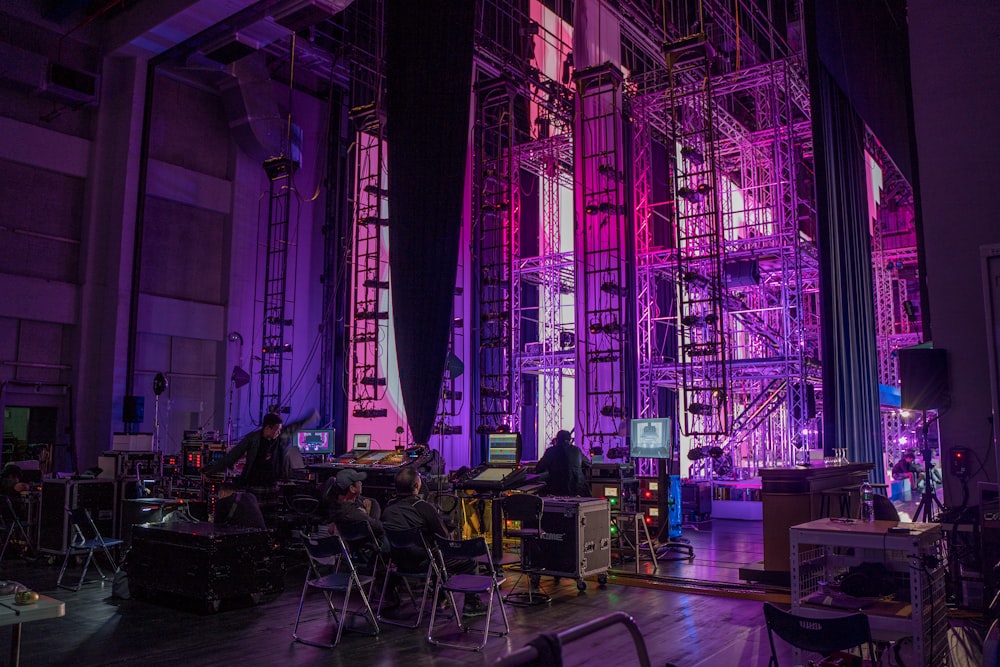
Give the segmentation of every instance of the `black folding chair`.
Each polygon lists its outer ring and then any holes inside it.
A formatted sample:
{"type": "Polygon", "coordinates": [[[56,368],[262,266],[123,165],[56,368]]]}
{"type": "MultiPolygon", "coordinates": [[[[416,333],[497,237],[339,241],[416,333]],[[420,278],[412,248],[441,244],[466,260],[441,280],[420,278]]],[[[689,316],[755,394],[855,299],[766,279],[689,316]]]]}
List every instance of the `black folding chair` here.
{"type": "Polygon", "coordinates": [[[0,531],[4,534],[2,547],[0,547],[0,561],[2,561],[8,547],[13,539],[19,539],[25,546],[26,552],[34,552],[34,548],[31,543],[25,523],[21,519],[16,510],[10,497],[4,495],[0,501],[0,531]]]}
{"type": "Polygon", "coordinates": [[[420,529],[414,528],[403,530],[386,529],[385,534],[390,547],[390,555],[387,571],[378,606],[378,619],[383,622],[401,627],[416,628],[421,623],[426,605],[435,584],[438,571],[434,557],[420,529]],[[416,611],[416,618],[411,622],[399,620],[396,612],[390,618],[383,613],[386,597],[394,582],[402,583],[411,604],[416,611]],[[401,570],[394,554],[407,553],[415,553],[421,550],[426,554],[427,564],[426,568],[419,571],[411,571],[401,570]],[[416,601],[411,584],[417,584],[422,588],[419,603],[416,601]]]}
{"type": "Polygon", "coordinates": [[[333,648],[338,644],[345,629],[373,636],[379,635],[379,627],[364,587],[370,586],[372,577],[359,575],[355,568],[346,545],[338,534],[327,537],[301,537],[309,560],[309,566],[301,594],[293,632],[293,639],[298,642],[325,648],[333,648]],[[332,644],[300,637],[298,631],[306,595],[309,589],[315,589],[323,592],[337,625],[335,636],[332,644]],[[370,632],[346,627],[347,616],[362,617],[370,624],[370,632]],[[362,610],[351,610],[349,606],[352,590],[358,589],[362,605],[362,610]],[[333,593],[343,593],[339,608],[334,602],[333,593]]]}
{"type": "Polygon", "coordinates": [[[803,651],[818,653],[824,657],[836,654],[844,660],[843,665],[861,667],[863,659],[863,650],[866,645],[870,662],[865,664],[876,664],[876,653],[867,616],[861,613],[825,618],[810,618],[799,616],[783,610],[770,603],[764,602],[764,613],[771,652],[768,667],[779,667],[775,649],[774,636],[775,634],[788,644],[803,651]],[[858,649],[857,655],[844,653],[853,649],[858,649]]]}
{"type": "Polygon", "coordinates": [[[527,555],[529,549],[539,550],[542,533],[541,522],[544,511],[544,501],[540,496],[522,493],[509,496],[503,499],[501,506],[504,520],[504,535],[520,539],[520,575],[504,599],[512,604],[529,605],[538,605],[550,602],[550,596],[537,590],[540,577],[539,571],[532,569],[526,564],[532,560],[537,563],[539,558],[529,559],[527,555]],[[529,578],[529,586],[527,591],[516,591],[517,586],[526,574],[529,578]],[[513,521],[517,526],[509,526],[513,521]]]}
{"type": "Polygon", "coordinates": [[[380,542],[374,533],[371,524],[367,521],[352,521],[335,524],[337,532],[344,541],[350,553],[355,566],[360,573],[371,578],[371,582],[367,594],[371,600],[375,582],[379,574],[386,572],[386,563],[383,557],[380,542]]]}
{"type": "Polygon", "coordinates": [[[107,579],[95,556],[103,553],[114,574],[119,571],[119,563],[112,555],[110,549],[118,547],[123,544],[123,540],[115,538],[106,538],[101,535],[88,510],[84,506],[71,509],[67,508],[71,532],[70,540],[57,581],[57,587],[75,591],[79,591],[85,580],[88,569],[92,561],[102,581],[107,579]],[[71,557],[87,554],[79,580],[75,586],[63,585],[62,581],[71,557]]]}
{"type": "Polygon", "coordinates": [[[436,555],[440,574],[435,587],[435,600],[442,590],[447,596],[459,632],[466,633],[473,629],[470,623],[463,622],[462,614],[455,602],[455,594],[459,593],[465,596],[488,594],[487,610],[482,630],[482,640],[476,645],[459,642],[447,642],[434,634],[438,605],[433,607],[428,634],[428,641],[436,645],[478,651],[484,648],[490,636],[504,636],[509,633],[509,624],[500,591],[502,577],[498,579],[485,538],[481,537],[465,540],[451,540],[435,535],[436,555]],[[447,562],[476,561],[487,571],[483,574],[448,573],[447,562]],[[503,622],[503,629],[495,631],[490,628],[494,604],[499,605],[503,622]]]}

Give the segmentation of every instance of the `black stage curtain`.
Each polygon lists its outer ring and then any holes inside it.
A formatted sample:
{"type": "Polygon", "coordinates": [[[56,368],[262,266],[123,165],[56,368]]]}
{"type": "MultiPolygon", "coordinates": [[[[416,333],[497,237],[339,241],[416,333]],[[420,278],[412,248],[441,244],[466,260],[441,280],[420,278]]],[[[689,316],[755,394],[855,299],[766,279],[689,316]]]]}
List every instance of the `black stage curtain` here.
{"type": "Polygon", "coordinates": [[[427,444],[433,428],[448,347],[461,225],[472,67],[474,2],[447,0],[387,0],[385,7],[386,43],[386,132],[388,141],[389,233],[391,283],[397,356],[402,396],[413,441],[427,444]]]}
{"type": "Polygon", "coordinates": [[[818,230],[821,269],[824,442],[827,449],[846,448],[850,462],[874,462],[873,480],[883,481],[884,471],[878,391],[876,328],[873,291],[871,245],[867,208],[864,150],[865,128],[849,101],[823,66],[811,67],[812,122],[815,153],[818,230]]]}

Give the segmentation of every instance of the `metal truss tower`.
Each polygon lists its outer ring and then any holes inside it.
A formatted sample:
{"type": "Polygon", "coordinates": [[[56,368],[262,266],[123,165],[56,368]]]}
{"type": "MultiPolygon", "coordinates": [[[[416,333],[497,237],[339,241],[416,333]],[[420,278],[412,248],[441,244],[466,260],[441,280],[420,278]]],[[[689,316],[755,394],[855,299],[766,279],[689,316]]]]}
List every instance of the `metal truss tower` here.
{"type": "Polygon", "coordinates": [[[635,253],[634,226],[631,210],[631,193],[626,186],[631,176],[627,155],[625,98],[621,73],[611,65],[602,65],[576,72],[578,111],[575,133],[575,171],[577,230],[575,239],[576,293],[577,443],[583,450],[621,448],[625,446],[628,420],[635,415],[637,369],[634,336],[636,318],[634,284],[635,253]]]}
{"type": "Polygon", "coordinates": [[[729,434],[729,399],[727,365],[727,343],[724,332],[722,219],[720,209],[720,187],[717,181],[715,131],[711,82],[711,48],[704,35],[695,35],[667,46],[668,96],[667,109],[670,145],[673,161],[672,183],[676,228],[676,276],[679,347],[678,362],[680,372],[679,407],[682,432],[690,436],[723,436],[729,434]]]}
{"type": "Polygon", "coordinates": [[[519,256],[519,228],[520,200],[518,171],[514,148],[516,90],[506,78],[481,82],[476,89],[475,161],[473,214],[474,220],[473,230],[475,253],[474,269],[477,273],[478,387],[473,387],[478,397],[477,432],[492,432],[503,426],[518,431],[520,424],[520,384],[514,361],[515,353],[520,347],[520,330],[514,319],[519,312],[520,284],[514,268],[514,258],[519,256]]]}
{"type": "Polygon", "coordinates": [[[283,379],[286,362],[291,353],[290,335],[286,335],[293,322],[289,315],[290,306],[286,291],[289,247],[289,230],[291,195],[291,178],[297,165],[291,158],[279,156],[265,161],[264,168],[270,181],[267,235],[265,251],[265,269],[263,307],[262,356],[260,398],[260,416],[269,412],[288,413],[287,406],[283,405],[283,379]]]}
{"type": "Polygon", "coordinates": [[[630,80],[636,131],[634,148],[638,273],[640,413],[665,414],[655,392],[661,388],[676,390],[680,422],[693,447],[720,447],[727,475],[752,476],[758,466],[791,464],[799,448],[814,443],[819,377],[818,270],[812,201],[806,193],[811,162],[808,92],[797,61],[778,40],[768,46],[766,27],[754,24],[760,40],[730,29],[736,24],[723,7],[705,3],[712,15],[713,34],[676,38],[667,44],[665,70],[653,69],[630,80]],[[660,213],[651,193],[647,144],[661,141],[668,156],[673,199],[667,213],[660,213]],[[652,241],[651,222],[664,214],[675,227],[676,248],[652,241]],[[744,46],[742,64],[713,47],[727,38],[744,46]],[[675,300],[663,298],[664,285],[674,287],[675,300]]]}
{"type": "Polygon", "coordinates": [[[385,355],[389,339],[389,319],[388,202],[385,144],[381,124],[374,108],[369,106],[355,111],[353,119],[357,127],[355,137],[355,178],[353,246],[353,313],[350,343],[352,353],[350,393],[354,417],[371,418],[386,416],[386,410],[375,406],[383,397],[387,387],[385,355]]]}

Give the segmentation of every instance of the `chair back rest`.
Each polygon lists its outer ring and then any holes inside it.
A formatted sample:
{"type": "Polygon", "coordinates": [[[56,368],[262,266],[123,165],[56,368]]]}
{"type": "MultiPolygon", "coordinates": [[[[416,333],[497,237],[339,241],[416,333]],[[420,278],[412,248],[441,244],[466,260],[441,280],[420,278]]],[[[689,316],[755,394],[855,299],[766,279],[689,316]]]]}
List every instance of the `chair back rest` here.
{"type": "Polygon", "coordinates": [[[507,520],[519,521],[524,529],[539,529],[544,509],[544,500],[539,496],[531,494],[520,493],[511,495],[502,500],[502,512],[507,520]]]}
{"type": "Polygon", "coordinates": [[[873,512],[875,520],[900,521],[900,515],[890,499],[884,495],[878,494],[874,494],[873,499],[873,512]]]}
{"type": "Polygon", "coordinates": [[[375,543],[376,539],[369,522],[363,521],[336,522],[336,527],[337,533],[346,543],[351,544],[375,543]]]}
{"type": "Polygon", "coordinates": [[[861,613],[829,618],[805,618],[780,609],[772,604],[764,602],[764,613],[773,655],[774,649],[772,633],[777,635],[785,642],[800,649],[825,655],[834,652],[867,645],[871,657],[871,647],[872,641],[868,617],[861,613]]]}
{"type": "Polygon", "coordinates": [[[0,504],[0,526],[5,528],[9,524],[16,524],[20,522],[20,518],[15,510],[12,499],[8,495],[3,495],[0,504]]]}
{"type": "Polygon", "coordinates": [[[74,530],[82,540],[94,540],[99,544],[103,544],[104,540],[92,518],[89,510],[85,507],[78,507],[74,508],[67,508],[70,523],[74,530]]]}
{"type": "Polygon", "coordinates": [[[392,551],[421,549],[431,551],[420,528],[392,529],[385,527],[385,535],[392,551]]]}
{"type": "Polygon", "coordinates": [[[318,497],[307,495],[295,495],[286,499],[286,503],[289,509],[296,514],[304,516],[309,516],[316,512],[320,505],[320,501],[318,497]]]}
{"type": "Polygon", "coordinates": [[[434,540],[436,552],[440,559],[439,564],[443,572],[447,573],[446,564],[449,560],[454,561],[461,560],[465,561],[476,560],[482,565],[486,567],[491,576],[496,574],[487,542],[483,536],[469,539],[451,539],[435,535],[434,540]]]}
{"type": "Polygon", "coordinates": [[[325,536],[310,536],[302,535],[302,542],[310,562],[315,565],[336,566],[343,562],[353,573],[354,567],[345,544],[339,535],[325,536]]]}

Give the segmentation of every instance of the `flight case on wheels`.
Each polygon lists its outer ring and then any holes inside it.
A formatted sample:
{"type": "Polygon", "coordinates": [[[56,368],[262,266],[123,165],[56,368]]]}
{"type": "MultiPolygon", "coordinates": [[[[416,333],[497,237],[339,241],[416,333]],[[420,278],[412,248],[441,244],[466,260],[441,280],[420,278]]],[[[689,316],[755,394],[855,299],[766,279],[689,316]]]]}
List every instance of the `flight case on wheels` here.
{"type": "Polygon", "coordinates": [[[194,523],[176,521],[156,524],[141,524],[133,527],[131,548],[126,561],[130,591],[137,597],[162,592],[204,601],[208,610],[217,611],[221,600],[247,596],[256,604],[264,594],[281,591],[284,583],[284,567],[269,531],[251,528],[219,527],[204,522],[194,523]]]}
{"type": "Polygon", "coordinates": [[[539,575],[574,578],[580,591],[586,588],[585,577],[595,575],[602,585],[606,582],[607,572],[611,564],[610,511],[607,499],[568,497],[546,497],[541,521],[542,533],[534,549],[526,541],[525,556],[525,569],[536,570],[539,575]]]}

